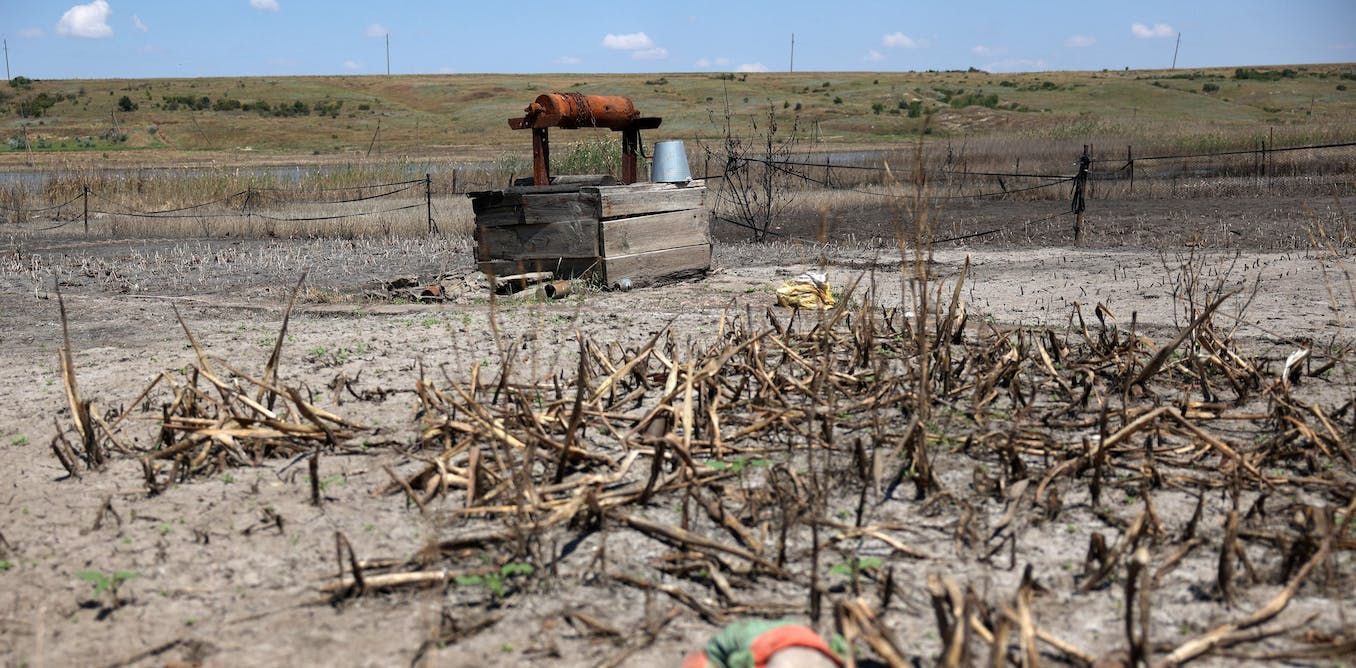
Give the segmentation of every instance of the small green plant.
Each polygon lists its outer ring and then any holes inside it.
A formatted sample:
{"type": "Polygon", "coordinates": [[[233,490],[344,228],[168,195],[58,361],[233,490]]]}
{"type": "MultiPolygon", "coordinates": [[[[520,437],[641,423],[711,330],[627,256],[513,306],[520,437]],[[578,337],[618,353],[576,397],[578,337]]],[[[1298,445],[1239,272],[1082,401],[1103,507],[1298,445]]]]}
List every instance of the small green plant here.
{"type": "Polygon", "coordinates": [[[531,564],[520,562],[510,562],[503,565],[498,571],[482,575],[459,575],[454,577],[454,581],[458,586],[475,587],[483,587],[491,593],[494,598],[502,598],[506,591],[505,582],[516,576],[526,576],[531,574],[536,570],[531,564]]]}
{"type": "Polygon", "coordinates": [[[715,460],[705,461],[705,465],[709,468],[721,471],[730,471],[737,474],[742,472],[746,467],[758,468],[765,467],[770,464],[769,460],[758,458],[751,459],[745,456],[738,456],[733,461],[715,460]]]}
{"type": "Polygon", "coordinates": [[[879,569],[883,563],[879,557],[859,557],[854,557],[834,565],[830,569],[830,573],[846,577],[852,577],[857,574],[879,569]]]}
{"type": "Polygon", "coordinates": [[[21,446],[25,445],[29,443],[29,438],[25,435],[21,434],[14,437],[11,441],[11,445],[17,446],[21,446]]]}
{"type": "Polygon", "coordinates": [[[10,560],[0,559],[0,572],[5,572],[11,569],[14,565],[10,560]]]}
{"type": "Polygon", "coordinates": [[[77,573],[77,578],[90,583],[93,589],[92,594],[95,599],[101,598],[106,594],[110,595],[114,604],[118,601],[118,590],[122,584],[137,577],[136,573],[129,571],[115,571],[111,573],[105,573],[100,571],[88,570],[77,573]]]}

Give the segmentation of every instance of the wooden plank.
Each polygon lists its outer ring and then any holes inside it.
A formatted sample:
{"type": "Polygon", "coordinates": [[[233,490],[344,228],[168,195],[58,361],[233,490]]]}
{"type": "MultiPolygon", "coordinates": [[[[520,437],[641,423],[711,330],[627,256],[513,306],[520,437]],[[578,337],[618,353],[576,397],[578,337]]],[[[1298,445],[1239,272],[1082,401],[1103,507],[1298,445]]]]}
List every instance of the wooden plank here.
{"type": "Polygon", "coordinates": [[[710,269],[711,253],[711,244],[704,243],[682,247],[611,257],[601,259],[605,285],[614,286],[624,279],[629,279],[635,288],[667,278],[678,278],[703,273],[710,269]]]}
{"type": "Polygon", "coordinates": [[[597,221],[585,220],[531,225],[514,225],[498,227],[477,226],[476,232],[477,248],[477,258],[482,260],[497,259],[507,260],[594,257],[598,256],[598,238],[597,221]]]}
{"type": "Polygon", "coordinates": [[[583,186],[579,184],[568,183],[564,184],[556,184],[543,186],[525,185],[506,188],[503,192],[505,196],[518,195],[543,194],[555,194],[575,192],[579,192],[583,186]]]}
{"type": "Polygon", "coordinates": [[[573,192],[572,193],[536,194],[523,194],[522,199],[522,223],[530,225],[570,221],[597,220],[597,196],[590,193],[573,192]]]}
{"type": "Polygon", "coordinates": [[[673,248],[709,242],[709,225],[703,209],[689,209],[680,211],[614,219],[600,223],[600,251],[604,257],[625,255],[673,248]]]}
{"type": "Polygon", "coordinates": [[[668,184],[661,184],[668,187],[634,188],[598,188],[599,199],[598,214],[599,219],[605,219],[701,208],[703,204],[706,191],[705,187],[678,188],[668,184]]]}
{"type": "Polygon", "coordinates": [[[475,224],[477,228],[484,227],[493,227],[519,225],[523,222],[522,206],[510,205],[499,205],[494,207],[488,208],[475,214],[475,224]]]}
{"type": "Polygon", "coordinates": [[[486,211],[507,206],[511,207],[521,204],[521,195],[513,194],[507,195],[502,191],[489,191],[474,193],[469,195],[474,213],[479,214],[486,211]]]}
{"type": "Polygon", "coordinates": [[[550,259],[496,260],[482,260],[477,263],[479,270],[488,275],[500,276],[536,272],[551,272],[558,278],[568,278],[582,275],[597,267],[599,260],[595,258],[548,258],[550,259]]]}

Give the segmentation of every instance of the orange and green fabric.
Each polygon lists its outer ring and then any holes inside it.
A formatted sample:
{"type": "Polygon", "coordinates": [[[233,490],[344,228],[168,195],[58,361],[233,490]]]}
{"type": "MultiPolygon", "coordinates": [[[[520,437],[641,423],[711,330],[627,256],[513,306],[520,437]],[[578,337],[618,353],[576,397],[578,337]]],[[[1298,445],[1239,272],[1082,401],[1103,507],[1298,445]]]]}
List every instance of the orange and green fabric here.
{"type": "Polygon", "coordinates": [[[820,636],[808,627],[786,620],[741,620],[726,627],[709,641],[703,650],[692,652],[684,660],[681,668],[763,668],[775,653],[793,647],[801,647],[818,651],[841,667],[842,663],[838,656],[820,636]]]}

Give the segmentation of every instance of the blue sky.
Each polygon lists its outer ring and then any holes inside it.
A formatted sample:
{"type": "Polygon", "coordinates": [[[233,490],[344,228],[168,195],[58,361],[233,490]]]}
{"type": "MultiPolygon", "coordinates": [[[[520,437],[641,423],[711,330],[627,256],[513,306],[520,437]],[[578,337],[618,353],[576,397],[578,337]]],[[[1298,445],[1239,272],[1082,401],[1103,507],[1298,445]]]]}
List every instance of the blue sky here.
{"type": "Polygon", "coordinates": [[[972,66],[997,72],[1066,69],[1167,68],[1177,33],[1183,34],[1178,67],[1356,62],[1356,0],[1068,2],[826,2],[822,0],[640,2],[500,2],[299,0],[0,0],[0,32],[8,42],[12,74],[40,78],[85,78],[384,73],[384,35],[390,34],[392,73],[786,71],[792,33],[796,35],[795,69],[801,71],[961,69],[972,66]]]}

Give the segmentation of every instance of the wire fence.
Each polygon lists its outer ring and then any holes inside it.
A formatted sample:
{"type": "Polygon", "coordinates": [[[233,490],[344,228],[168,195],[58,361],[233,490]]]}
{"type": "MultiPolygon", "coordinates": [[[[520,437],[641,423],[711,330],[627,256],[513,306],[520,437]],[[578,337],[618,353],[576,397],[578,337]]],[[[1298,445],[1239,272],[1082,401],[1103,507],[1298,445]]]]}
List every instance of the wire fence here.
{"type": "Polygon", "coordinates": [[[90,217],[108,216],[145,220],[190,221],[212,221],[235,220],[249,223],[256,219],[273,223],[303,223],[357,219],[423,208],[426,231],[431,234],[439,231],[434,214],[432,177],[427,174],[421,179],[328,188],[294,189],[271,187],[251,187],[214,199],[171,208],[146,209],[127,203],[114,194],[97,191],[88,186],[67,200],[50,206],[26,207],[20,203],[0,203],[0,211],[13,217],[14,221],[27,221],[37,214],[49,214],[48,218],[58,220],[56,224],[36,229],[42,231],[59,229],[79,222],[89,234],[90,217]],[[353,195],[318,199],[311,197],[318,193],[349,193],[353,195]],[[382,206],[380,200],[398,197],[405,202],[382,206]],[[312,210],[304,214],[294,213],[299,207],[312,210]],[[336,207],[341,210],[323,211],[327,207],[336,207]],[[360,204],[362,208],[354,211],[353,206],[360,204]],[[412,197],[419,201],[407,202],[412,197]]]}
{"type": "MultiPolygon", "coordinates": [[[[1092,145],[1084,145],[1082,154],[1073,162],[1079,167],[1075,174],[957,169],[948,164],[919,175],[909,174],[902,182],[888,165],[837,164],[779,157],[738,156],[724,160],[724,172],[707,178],[719,180],[718,202],[728,205],[737,204],[740,196],[729,193],[732,180],[746,185],[750,179],[733,179],[734,172],[758,165],[786,181],[810,184],[836,192],[851,193],[887,200],[906,200],[916,205],[925,201],[1007,199],[1024,193],[1046,199],[1059,199],[1059,188],[1068,188],[1068,207],[1034,219],[1023,219],[998,228],[931,240],[937,244],[985,237],[1067,215],[1075,217],[1072,232],[1076,243],[1081,237],[1083,216],[1092,197],[1094,182],[1124,181],[1128,195],[1135,194],[1136,163],[1232,158],[1245,155],[1252,159],[1251,170],[1240,170],[1269,189],[1279,178],[1274,160],[1276,154],[1334,151],[1356,147],[1356,141],[1275,147],[1261,142],[1256,149],[1135,156],[1132,147],[1127,147],[1127,159],[1094,158],[1092,145]],[[877,183],[895,187],[891,190],[873,189],[832,177],[833,170],[876,173],[885,177],[877,183]],[[959,187],[956,182],[969,180],[995,183],[996,189],[977,188],[971,182],[959,187]],[[909,192],[913,180],[919,179],[928,186],[909,192]],[[1042,182],[1009,186],[1006,179],[1042,182]]],[[[1356,191],[1356,160],[1339,161],[1337,169],[1317,169],[1301,184],[1321,188],[1345,187],[1348,193],[1356,191]],[[1325,175],[1341,177],[1326,181],[1315,180],[1325,175]]],[[[756,239],[764,236],[789,237],[784,233],[771,229],[770,220],[739,219],[717,213],[713,219],[752,231],[756,239]]],[[[1305,171],[1296,164],[1287,175],[1293,179],[1305,171]]],[[[1154,176],[1140,172],[1140,181],[1154,176]]]]}
{"type": "MultiPolygon", "coordinates": [[[[1072,174],[1040,170],[971,169],[950,160],[919,175],[902,175],[887,164],[835,164],[829,155],[822,162],[803,158],[800,154],[766,157],[742,155],[724,160],[721,174],[705,174],[717,196],[711,220],[749,229],[757,236],[787,236],[770,228],[766,221],[750,221],[721,210],[732,174],[755,167],[765,169],[783,182],[886,201],[986,201],[1012,199],[1068,201],[1053,213],[995,228],[933,240],[942,243],[980,238],[1069,215],[1074,217],[1073,233],[1077,241],[1088,200],[1093,198],[1096,183],[1123,182],[1127,194],[1134,196],[1136,185],[1156,177],[1145,165],[1179,162],[1207,163],[1205,173],[1227,174],[1266,183],[1303,176],[1308,186],[1355,188],[1356,152],[1348,151],[1344,160],[1317,161],[1315,155],[1356,148],[1356,140],[1287,146],[1274,146],[1261,141],[1255,149],[1136,156],[1128,145],[1125,158],[1096,157],[1090,144],[1072,162],[1078,169],[1072,174]],[[1276,156],[1303,153],[1324,167],[1306,170],[1302,162],[1291,163],[1286,171],[1276,169],[1276,156]],[[914,178],[922,178],[928,187],[912,193],[908,187],[914,178]],[[872,174],[876,179],[843,178],[842,174],[872,174]]],[[[141,220],[192,221],[200,225],[233,221],[279,224],[323,223],[422,212],[422,230],[430,234],[439,232],[433,196],[455,197],[482,185],[458,180],[455,170],[449,183],[435,193],[433,176],[331,187],[296,187],[252,186],[204,201],[163,208],[135,206],[124,199],[125,194],[86,187],[59,202],[25,207],[23,197],[0,202],[0,212],[15,222],[39,220],[53,224],[35,229],[42,232],[80,224],[88,235],[91,216],[141,220]]]]}

